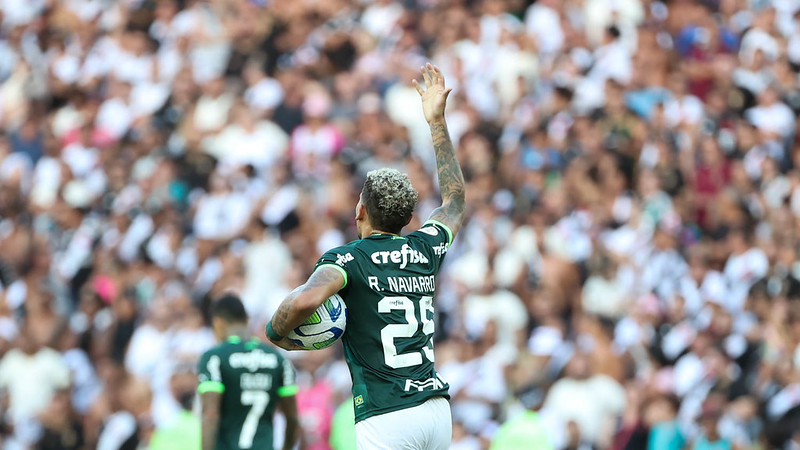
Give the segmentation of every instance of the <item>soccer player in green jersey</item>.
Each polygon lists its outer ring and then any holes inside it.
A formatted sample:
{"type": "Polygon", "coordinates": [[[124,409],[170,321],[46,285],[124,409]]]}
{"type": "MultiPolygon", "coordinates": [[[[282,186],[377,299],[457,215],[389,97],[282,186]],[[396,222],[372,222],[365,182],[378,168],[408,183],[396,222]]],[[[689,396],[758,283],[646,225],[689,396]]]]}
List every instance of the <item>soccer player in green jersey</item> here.
{"type": "Polygon", "coordinates": [[[298,348],[284,337],[314,312],[328,297],[337,293],[345,300],[348,308],[348,323],[342,339],[346,358],[352,376],[357,444],[359,449],[447,449],[450,445],[452,424],[448,398],[448,386],[435,371],[433,344],[435,279],[447,251],[461,225],[465,206],[465,189],[463,175],[448,133],[444,115],[446,100],[450,90],[445,88],[443,75],[437,67],[427,64],[422,70],[424,88],[414,79],[414,84],[422,99],[423,113],[431,129],[443,203],[431,215],[422,228],[405,236],[400,235],[402,229],[411,219],[418,197],[407,176],[395,170],[381,169],[368,173],[354,214],[360,239],[329,251],[321,257],[308,281],[287,297],[267,326],[267,335],[275,344],[288,349],[298,348]]]}
{"type": "Polygon", "coordinates": [[[199,379],[198,392],[201,396],[202,406],[202,450],[274,449],[272,417],[278,405],[286,418],[284,450],[292,449],[297,439],[298,420],[295,394],[298,388],[294,383],[294,371],[292,365],[273,348],[256,339],[245,340],[246,333],[247,315],[242,303],[236,296],[226,295],[216,301],[212,307],[212,324],[215,335],[222,343],[203,354],[199,362],[199,379]]]}

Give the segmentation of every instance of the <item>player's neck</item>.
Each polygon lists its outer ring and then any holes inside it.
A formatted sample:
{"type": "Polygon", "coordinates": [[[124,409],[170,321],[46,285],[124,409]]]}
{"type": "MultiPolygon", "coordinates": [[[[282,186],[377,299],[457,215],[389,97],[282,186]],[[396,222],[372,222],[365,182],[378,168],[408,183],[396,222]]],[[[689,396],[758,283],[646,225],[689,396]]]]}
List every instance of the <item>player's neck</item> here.
{"type": "Polygon", "coordinates": [[[245,339],[249,336],[246,325],[234,325],[230,326],[227,332],[226,340],[236,337],[243,339],[245,339]]]}
{"type": "Polygon", "coordinates": [[[399,234],[385,231],[378,229],[372,227],[368,220],[363,220],[361,221],[357,221],[359,226],[359,238],[366,238],[371,236],[382,235],[389,235],[396,236],[399,234]]]}
{"type": "Polygon", "coordinates": [[[379,235],[391,235],[396,236],[399,234],[380,230],[371,230],[368,236],[379,235]]]}

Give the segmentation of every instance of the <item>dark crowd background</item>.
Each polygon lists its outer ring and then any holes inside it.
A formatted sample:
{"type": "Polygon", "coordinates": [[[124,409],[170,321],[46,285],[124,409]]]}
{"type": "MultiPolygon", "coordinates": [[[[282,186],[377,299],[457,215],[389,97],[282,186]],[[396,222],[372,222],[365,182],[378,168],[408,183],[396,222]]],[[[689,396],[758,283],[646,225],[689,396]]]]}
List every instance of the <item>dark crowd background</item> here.
{"type": "MultiPolygon", "coordinates": [[[[354,207],[365,172],[383,166],[407,171],[421,196],[411,231],[439,202],[430,136],[411,80],[426,60],[439,65],[454,90],[446,116],[467,181],[467,222],[450,250],[437,290],[436,366],[451,386],[455,449],[800,449],[800,147],[796,131],[800,97],[800,2],[796,0],[403,0],[0,0],[0,435],[4,449],[68,449],[197,448],[196,359],[215,342],[206,318],[210,300],[230,290],[242,296],[256,336],[287,292],[304,281],[321,252],[355,238],[354,207]]],[[[348,374],[339,348],[290,356],[298,372],[304,449],[353,448],[348,374]]]]}

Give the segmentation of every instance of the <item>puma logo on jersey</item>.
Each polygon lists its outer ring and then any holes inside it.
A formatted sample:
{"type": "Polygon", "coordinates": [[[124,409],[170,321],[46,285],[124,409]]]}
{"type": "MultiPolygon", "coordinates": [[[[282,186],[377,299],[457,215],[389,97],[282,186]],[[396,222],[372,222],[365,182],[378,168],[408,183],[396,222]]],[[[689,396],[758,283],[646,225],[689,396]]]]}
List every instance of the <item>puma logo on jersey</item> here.
{"type": "Polygon", "coordinates": [[[428,389],[436,390],[443,389],[444,385],[437,375],[436,377],[430,378],[426,380],[419,381],[408,379],[405,380],[405,385],[404,390],[407,392],[413,390],[422,391],[428,389]]]}
{"type": "Polygon", "coordinates": [[[420,252],[412,248],[407,244],[403,244],[400,250],[388,251],[379,251],[371,254],[371,259],[373,263],[377,265],[390,263],[399,264],[400,270],[404,268],[409,264],[419,263],[424,264],[430,263],[427,257],[420,252]]]}
{"type": "Polygon", "coordinates": [[[355,260],[354,259],[354,257],[350,254],[352,253],[347,253],[343,255],[337,253],[336,264],[343,267],[345,263],[355,260]]]}

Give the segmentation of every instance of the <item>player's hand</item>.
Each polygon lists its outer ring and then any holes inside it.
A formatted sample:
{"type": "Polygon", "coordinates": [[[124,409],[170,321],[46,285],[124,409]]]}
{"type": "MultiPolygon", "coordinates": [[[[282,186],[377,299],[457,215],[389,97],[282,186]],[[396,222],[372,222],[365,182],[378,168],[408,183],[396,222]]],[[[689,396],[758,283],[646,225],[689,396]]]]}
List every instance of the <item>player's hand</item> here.
{"type": "Polygon", "coordinates": [[[415,79],[411,81],[421,97],[424,115],[429,124],[439,121],[443,121],[447,97],[453,88],[445,88],[445,83],[443,75],[437,66],[428,63],[421,68],[421,72],[425,87],[424,87],[415,79]]]}

